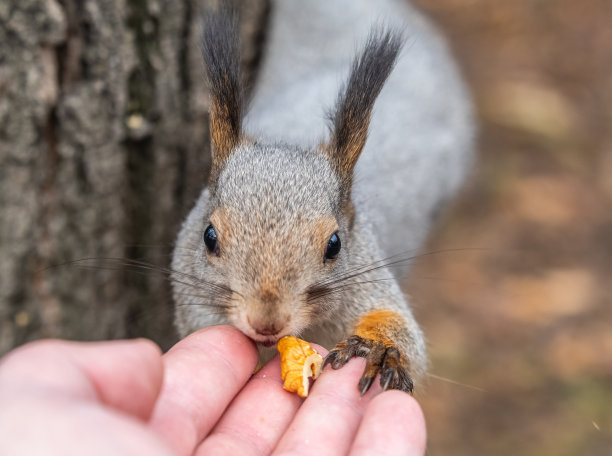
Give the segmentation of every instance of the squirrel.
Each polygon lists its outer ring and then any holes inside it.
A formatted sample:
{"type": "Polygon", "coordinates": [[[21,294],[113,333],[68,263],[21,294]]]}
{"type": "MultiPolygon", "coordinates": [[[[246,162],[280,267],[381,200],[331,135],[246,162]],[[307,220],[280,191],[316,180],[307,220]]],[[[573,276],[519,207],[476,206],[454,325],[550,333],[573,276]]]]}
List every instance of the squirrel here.
{"type": "Polygon", "coordinates": [[[364,395],[379,373],[382,388],[411,392],[426,372],[426,343],[396,276],[388,267],[395,255],[420,248],[440,207],[456,193],[472,163],[474,129],[469,95],[443,38],[421,13],[404,0],[278,0],[273,6],[265,51],[248,113],[241,83],[237,20],[223,8],[204,17],[203,51],[211,92],[210,122],[212,162],[208,183],[179,232],[172,261],[176,324],[181,335],[215,324],[232,324],[259,345],[262,354],[285,335],[298,336],[331,349],[323,364],[338,370],[354,356],[366,358],[366,368],[356,387],[364,395]],[[353,58],[356,43],[364,44],[353,58]]]}

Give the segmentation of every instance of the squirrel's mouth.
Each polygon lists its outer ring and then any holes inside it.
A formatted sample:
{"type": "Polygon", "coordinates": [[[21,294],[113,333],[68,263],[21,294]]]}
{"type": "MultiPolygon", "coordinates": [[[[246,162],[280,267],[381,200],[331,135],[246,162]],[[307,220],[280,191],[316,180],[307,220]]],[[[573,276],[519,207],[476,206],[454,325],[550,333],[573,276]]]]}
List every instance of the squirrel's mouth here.
{"type": "Polygon", "coordinates": [[[267,336],[258,335],[254,335],[248,334],[247,336],[257,344],[266,347],[270,347],[275,346],[280,339],[286,334],[279,334],[267,336]]]}
{"type": "Polygon", "coordinates": [[[239,329],[248,337],[259,346],[268,347],[274,346],[283,336],[288,335],[292,330],[286,326],[289,326],[284,322],[275,326],[265,326],[261,327],[255,326],[249,320],[248,316],[244,317],[235,322],[235,326],[239,329]]]}
{"type": "Polygon", "coordinates": [[[265,347],[271,347],[273,346],[277,343],[277,339],[272,339],[274,340],[259,341],[255,341],[259,344],[264,346],[265,347]]]}

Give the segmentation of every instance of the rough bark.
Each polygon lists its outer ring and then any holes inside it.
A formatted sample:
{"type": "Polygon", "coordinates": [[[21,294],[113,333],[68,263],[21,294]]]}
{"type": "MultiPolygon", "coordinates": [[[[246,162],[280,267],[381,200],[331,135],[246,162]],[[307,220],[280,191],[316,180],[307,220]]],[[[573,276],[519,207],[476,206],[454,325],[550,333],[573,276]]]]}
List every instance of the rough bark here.
{"type": "MultiPolygon", "coordinates": [[[[135,273],[123,262],[104,258],[132,258],[168,267],[174,235],[207,178],[209,156],[208,99],[199,46],[202,13],[212,0],[4,0],[0,4],[0,354],[23,342],[47,336],[86,340],[141,336],[152,338],[166,348],[174,339],[172,306],[165,275],[154,272],[135,273]]],[[[260,0],[240,4],[246,75],[253,78],[268,2],[260,0]]]]}

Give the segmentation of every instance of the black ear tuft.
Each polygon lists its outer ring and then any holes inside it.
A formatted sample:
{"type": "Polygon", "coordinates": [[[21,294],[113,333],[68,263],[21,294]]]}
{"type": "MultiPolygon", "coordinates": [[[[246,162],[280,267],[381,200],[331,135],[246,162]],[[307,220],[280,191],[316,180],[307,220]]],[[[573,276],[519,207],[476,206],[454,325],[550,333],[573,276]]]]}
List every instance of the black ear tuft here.
{"type": "Polygon", "coordinates": [[[340,92],[335,107],[330,115],[332,138],[328,150],[339,171],[350,178],[354,167],[367,139],[369,123],[374,103],[393,68],[403,45],[403,38],[401,33],[391,30],[375,29],[371,32],[361,53],[354,59],[348,80],[340,92]]]}
{"type": "Polygon", "coordinates": [[[212,101],[210,116],[210,125],[214,162],[221,162],[228,156],[240,138],[243,113],[243,93],[241,83],[240,56],[237,12],[225,4],[219,10],[208,13],[204,18],[203,41],[203,55],[206,66],[210,87],[212,101]]]}

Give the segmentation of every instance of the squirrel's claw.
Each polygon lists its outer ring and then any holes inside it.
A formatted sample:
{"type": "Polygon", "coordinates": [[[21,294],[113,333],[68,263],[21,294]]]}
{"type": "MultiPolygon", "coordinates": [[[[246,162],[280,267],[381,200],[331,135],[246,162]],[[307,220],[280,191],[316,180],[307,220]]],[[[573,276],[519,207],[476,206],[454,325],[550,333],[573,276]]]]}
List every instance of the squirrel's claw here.
{"type": "Polygon", "coordinates": [[[396,389],[411,393],[413,392],[414,385],[411,377],[409,376],[407,371],[400,361],[401,358],[399,350],[393,346],[386,349],[384,361],[380,371],[381,376],[380,381],[383,390],[392,389],[396,389]]]}
{"type": "Polygon", "coordinates": [[[377,374],[380,373],[380,383],[383,390],[396,389],[411,393],[413,389],[413,382],[406,369],[401,362],[400,350],[393,346],[388,347],[380,342],[353,335],[346,340],[339,343],[329,353],[324,360],[323,368],[329,364],[334,369],[338,369],[346,364],[351,358],[356,356],[366,358],[366,367],[358,384],[358,388],[362,396],[369,390],[377,374]]]}
{"type": "Polygon", "coordinates": [[[352,357],[358,356],[363,357],[367,356],[369,349],[362,343],[366,340],[356,336],[352,336],[347,339],[337,344],[327,355],[322,366],[323,370],[328,364],[334,369],[338,369],[345,365],[352,357]]]}

